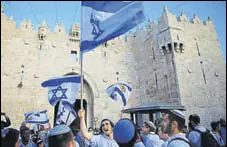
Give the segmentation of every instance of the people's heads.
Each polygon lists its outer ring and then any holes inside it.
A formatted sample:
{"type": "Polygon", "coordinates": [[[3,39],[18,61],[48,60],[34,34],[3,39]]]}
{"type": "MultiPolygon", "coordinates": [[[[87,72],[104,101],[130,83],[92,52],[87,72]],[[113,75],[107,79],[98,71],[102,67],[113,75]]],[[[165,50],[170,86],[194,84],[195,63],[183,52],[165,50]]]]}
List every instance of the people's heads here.
{"type": "Polygon", "coordinates": [[[181,112],[183,111],[177,110],[170,110],[166,112],[163,119],[162,124],[163,128],[163,132],[168,134],[170,136],[174,135],[175,132],[182,132],[183,128],[185,124],[185,118],[183,113],[181,112]]]}
{"type": "Polygon", "coordinates": [[[1,137],[1,146],[4,147],[19,147],[19,131],[15,129],[11,128],[7,128],[7,131],[5,136],[3,137],[1,137]]]}
{"type": "Polygon", "coordinates": [[[221,118],[220,121],[221,127],[226,127],[226,123],[225,119],[221,118]]]}
{"type": "Polygon", "coordinates": [[[187,132],[188,134],[188,130],[186,125],[184,125],[182,132],[186,134],[187,132]]]}
{"type": "Polygon", "coordinates": [[[37,135],[35,135],[32,140],[36,145],[38,147],[44,147],[44,144],[42,139],[37,135]]]}
{"type": "Polygon", "coordinates": [[[31,135],[31,131],[30,130],[27,126],[23,125],[20,127],[20,134],[21,138],[24,143],[28,143],[31,135]]]}
{"type": "Polygon", "coordinates": [[[156,128],[153,122],[149,121],[145,121],[142,128],[141,132],[145,134],[147,134],[151,132],[155,132],[156,130],[156,128]]]}
{"type": "Polygon", "coordinates": [[[113,131],[114,123],[108,119],[103,119],[101,122],[100,129],[100,133],[104,134],[108,136],[113,133],[113,131]]]}
{"type": "Polygon", "coordinates": [[[211,125],[212,130],[217,132],[220,131],[221,128],[220,123],[219,121],[215,122],[217,121],[213,121],[212,120],[211,125]]]}
{"type": "Polygon", "coordinates": [[[118,144],[121,147],[132,147],[134,144],[138,136],[139,137],[136,132],[136,128],[134,124],[130,119],[124,118],[122,119],[120,119],[116,124],[113,129],[113,135],[115,140],[118,144]]]}
{"type": "Polygon", "coordinates": [[[200,118],[197,114],[193,114],[189,116],[189,124],[188,125],[190,129],[194,129],[194,127],[200,124],[200,118]]]}
{"type": "Polygon", "coordinates": [[[43,140],[39,138],[36,143],[37,147],[44,147],[44,145],[43,140]]]}
{"type": "Polygon", "coordinates": [[[163,126],[161,125],[159,125],[157,131],[158,136],[159,134],[160,139],[164,140],[165,141],[169,138],[168,134],[163,132],[163,126]]]}
{"type": "Polygon", "coordinates": [[[68,126],[61,124],[60,125],[56,125],[55,127],[51,129],[48,135],[48,146],[51,147],[74,147],[75,143],[74,142],[73,135],[71,130],[68,126]]]}

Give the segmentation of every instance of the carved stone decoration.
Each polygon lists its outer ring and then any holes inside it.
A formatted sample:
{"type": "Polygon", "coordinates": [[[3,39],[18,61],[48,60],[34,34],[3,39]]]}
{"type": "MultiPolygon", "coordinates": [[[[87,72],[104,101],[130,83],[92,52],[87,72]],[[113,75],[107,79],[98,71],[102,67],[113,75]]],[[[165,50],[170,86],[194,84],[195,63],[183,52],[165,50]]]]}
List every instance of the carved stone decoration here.
{"type": "Polygon", "coordinates": [[[42,24],[38,26],[38,34],[39,40],[44,40],[46,37],[48,32],[48,28],[46,24],[46,23],[45,19],[42,24]]]}

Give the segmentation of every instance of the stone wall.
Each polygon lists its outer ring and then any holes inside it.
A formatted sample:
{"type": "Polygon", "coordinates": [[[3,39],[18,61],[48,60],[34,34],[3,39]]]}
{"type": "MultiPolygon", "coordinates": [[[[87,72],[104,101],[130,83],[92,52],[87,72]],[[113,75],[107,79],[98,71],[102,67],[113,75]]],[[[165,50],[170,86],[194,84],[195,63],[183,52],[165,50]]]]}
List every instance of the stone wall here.
{"type": "MultiPolygon", "coordinates": [[[[209,19],[203,23],[196,16],[190,21],[183,13],[177,18],[165,8],[157,24],[151,22],[144,28],[137,28],[136,33],[130,33],[126,38],[126,42],[121,36],[107,42],[106,46],[102,45],[84,55],[83,68],[87,85],[84,86],[84,99],[87,100],[89,109],[88,126],[93,125],[91,119],[97,117],[100,121],[105,118],[109,118],[115,122],[120,118],[120,111],[122,108],[122,101],[115,102],[109,98],[105,91],[107,87],[116,82],[116,72],[119,72],[119,82],[127,83],[131,85],[133,89],[132,94],[126,108],[156,103],[179,104],[184,105],[187,109],[185,113],[187,118],[192,113],[198,113],[201,117],[202,124],[208,127],[210,122],[226,116],[226,74],[225,70],[226,66],[221,56],[220,47],[215,30],[211,20],[209,19]]],[[[80,73],[79,44],[78,38],[71,36],[79,30],[77,24],[73,25],[72,33],[66,35],[64,26],[58,25],[55,27],[54,32],[49,32],[48,27],[45,22],[38,26],[45,26],[46,32],[44,40],[40,40],[39,36],[40,32],[34,31],[34,27],[29,20],[24,20],[21,24],[18,30],[14,21],[6,17],[4,13],[1,13],[1,70],[1,112],[6,112],[12,120],[12,127],[19,127],[24,119],[24,113],[34,110],[39,111],[47,109],[49,118],[53,125],[54,109],[49,103],[47,96],[47,89],[41,88],[41,83],[47,79],[63,75],[71,72],[80,73]],[[24,66],[23,87],[19,88],[21,69],[22,64],[24,66]],[[77,61],[71,60],[71,50],[77,51],[77,61]]],[[[130,117],[127,113],[123,117],[130,117]]],[[[80,91],[77,97],[80,98],[80,91]]]]}

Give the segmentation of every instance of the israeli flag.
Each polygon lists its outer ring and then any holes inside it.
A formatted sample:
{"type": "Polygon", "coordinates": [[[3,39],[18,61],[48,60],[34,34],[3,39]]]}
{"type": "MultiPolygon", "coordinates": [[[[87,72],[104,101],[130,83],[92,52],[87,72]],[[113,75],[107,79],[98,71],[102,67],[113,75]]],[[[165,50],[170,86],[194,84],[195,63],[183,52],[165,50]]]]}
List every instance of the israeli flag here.
{"type": "Polygon", "coordinates": [[[59,101],[66,101],[74,105],[75,101],[76,101],[76,97],[78,90],[80,87],[80,76],[76,75],[77,76],[67,76],[63,77],[55,78],[45,81],[41,84],[44,87],[48,87],[48,99],[51,105],[54,106],[59,101]]]}
{"type": "Polygon", "coordinates": [[[63,123],[69,126],[77,116],[76,113],[73,108],[73,105],[69,103],[66,101],[61,101],[59,104],[58,112],[57,115],[56,120],[56,124],[60,124],[63,123]]]}
{"type": "Polygon", "coordinates": [[[143,11],[143,6],[141,1],[83,1],[82,4],[82,16],[81,39],[81,52],[86,52],[98,46],[103,43],[120,35],[123,34],[145,20],[144,14],[143,11]]]}
{"type": "Polygon", "coordinates": [[[47,114],[47,110],[44,110],[40,112],[35,111],[31,111],[24,114],[25,116],[25,123],[29,123],[40,124],[45,124],[49,123],[49,120],[47,114]]]}
{"type": "Polygon", "coordinates": [[[116,101],[120,99],[122,102],[124,107],[125,105],[126,107],[127,102],[132,91],[132,89],[129,85],[122,83],[116,83],[110,86],[106,89],[107,94],[114,100],[116,101]]]}

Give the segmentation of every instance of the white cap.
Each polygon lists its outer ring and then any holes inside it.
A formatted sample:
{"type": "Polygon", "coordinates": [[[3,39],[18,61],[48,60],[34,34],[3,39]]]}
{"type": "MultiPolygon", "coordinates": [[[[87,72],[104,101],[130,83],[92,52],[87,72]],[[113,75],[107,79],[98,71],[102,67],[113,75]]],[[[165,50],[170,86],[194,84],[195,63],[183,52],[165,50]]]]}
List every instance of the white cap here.
{"type": "Polygon", "coordinates": [[[52,128],[48,134],[48,136],[54,136],[67,133],[71,131],[71,130],[68,126],[61,124],[59,125],[57,125],[53,128],[52,128]]]}
{"type": "Polygon", "coordinates": [[[145,121],[144,123],[148,125],[150,128],[154,128],[156,131],[156,127],[152,121],[145,121]]]}
{"type": "Polygon", "coordinates": [[[171,113],[181,118],[185,119],[185,117],[182,111],[178,110],[170,110],[171,113]]]}

